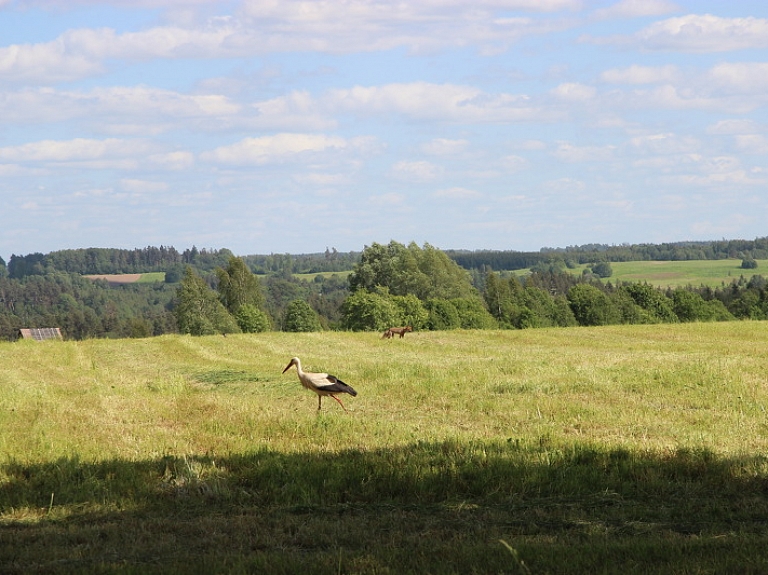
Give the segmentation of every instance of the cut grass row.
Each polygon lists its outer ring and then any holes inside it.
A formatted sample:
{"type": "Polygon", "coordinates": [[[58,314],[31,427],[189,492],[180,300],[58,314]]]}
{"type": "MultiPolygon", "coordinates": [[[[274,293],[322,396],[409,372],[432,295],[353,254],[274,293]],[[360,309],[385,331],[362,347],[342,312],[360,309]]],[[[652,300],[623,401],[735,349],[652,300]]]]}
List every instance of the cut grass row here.
{"type": "Polygon", "coordinates": [[[768,323],[731,323],[482,332],[411,333],[404,340],[382,341],[376,333],[271,334],[200,338],[169,336],[151,339],[0,343],[0,562],[4,572],[167,573],[208,572],[406,573],[761,572],[767,571],[768,517],[768,323]],[[307,369],[331,371],[358,389],[358,397],[345,400],[349,414],[329,400],[317,414],[315,396],[301,388],[294,373],[279,373],[293,355],[300,356],[307,369]]]}

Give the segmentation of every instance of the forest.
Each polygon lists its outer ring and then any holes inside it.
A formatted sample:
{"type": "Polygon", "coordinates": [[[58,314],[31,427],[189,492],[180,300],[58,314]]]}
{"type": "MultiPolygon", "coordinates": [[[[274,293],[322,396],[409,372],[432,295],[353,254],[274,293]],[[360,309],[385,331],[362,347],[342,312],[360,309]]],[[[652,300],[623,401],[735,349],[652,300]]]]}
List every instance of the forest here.
{"type": "Polygon", "coordinates": [[[228,249],[177,249],[165,246],[128,250],[101,248],[63,250],[46,254],[12,255],[7,263],[0,257],[0,339],[15,340],[23,327],[60,327],[67,339],[143,337],[173,333],[205,334],[246,331],[382,330],[392,325],[412,325],[414,329],[516,329],[559,326],[730,320],[768,318],[768,295],[762,275],[743,276],[717,288],[693,286],[662,290],[643,283],[610,282],[610,262],[626,261],[743,258],[745,270],[755,259],[768,259],[768,237],[751,240],[730,240],[652,245],[592,245],[542,249],[538,252],[492,251],[443,251],[426,244],[374,243],[359,252],[339,253],[335,248],[312,254],[279,254],[236,256],[228,249]],[[93,274],[151,273],[164,271],[165,281],[117,285],[84,277],[93,274]],[[588,273],[576,276],[566,270],[584,262],[590,264],[588,273]],[[516,270],[530,270],[523,278],[509,272],[516,270]]]}

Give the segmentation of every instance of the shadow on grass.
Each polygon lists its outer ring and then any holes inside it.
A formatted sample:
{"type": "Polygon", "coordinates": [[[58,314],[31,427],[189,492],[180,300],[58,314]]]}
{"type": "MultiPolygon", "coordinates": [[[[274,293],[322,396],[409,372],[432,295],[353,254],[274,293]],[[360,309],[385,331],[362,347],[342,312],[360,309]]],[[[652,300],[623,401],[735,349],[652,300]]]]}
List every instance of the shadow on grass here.
{"type": "Polygon", "coordinates": [[[209,456],[166,457],[147,461],[110,460],[91,464],[69,458],[38,465],[6,464],[0,468],[0,571],[7,573],[109,572],[132,573],[247,572],[300,573],[584,573],[767,572],[768,562],[768,457],[721,458],[705,450],[661,453],[608,450],[591,446],[447,441],[438,443],[419,442],[400,449],[286,454],[267,450],[218,458],[209,456]]]}
{"type": "Polygon", "coordinates": [[[276,378],[274,374],[265,374],[262,372],[248,370],[222,369],[197,372],[190,375],[191,379],[201,383],[216,386],[237,383],[244,383],[248,384],[255,383],[273,382],[276,378]]]}

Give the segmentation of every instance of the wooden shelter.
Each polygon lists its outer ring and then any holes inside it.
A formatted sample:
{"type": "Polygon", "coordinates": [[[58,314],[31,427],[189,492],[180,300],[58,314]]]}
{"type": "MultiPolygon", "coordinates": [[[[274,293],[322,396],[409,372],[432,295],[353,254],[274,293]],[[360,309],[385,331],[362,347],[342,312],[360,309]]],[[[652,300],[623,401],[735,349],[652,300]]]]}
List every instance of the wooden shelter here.
{"type": "Polygon", "coordinates": [[[19,330],[20,337],[24,339],[31,339],[36,341],[40,341],[52,339],[63,339],[60,328],[56,327],[54,328],[23,328],[19,330]]]}

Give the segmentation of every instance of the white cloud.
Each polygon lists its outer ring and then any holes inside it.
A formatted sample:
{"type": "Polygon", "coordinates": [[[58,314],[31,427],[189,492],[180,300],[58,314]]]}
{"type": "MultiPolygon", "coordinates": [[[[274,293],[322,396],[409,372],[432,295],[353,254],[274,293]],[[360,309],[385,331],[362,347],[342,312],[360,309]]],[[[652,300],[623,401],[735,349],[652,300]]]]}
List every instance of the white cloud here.
{"type": "Polygon", "coordinates": [[[708,14],[702,15],[693,14],[680,17],[672,18],[654,23],[637,33],[636,38],[645,49],[701,53],[768,47],[768,20],[753,17],[739,18],[725,18],[708,14]]]}
{"type": "Polygon", "coordinates": [[[329,173],[310,173],[306,174],[295,174],[294,179],[299,183],[312,185],[315,186],[334,186],[347,184],[350,182],[350,178],[347,174],[329,173]]]}
{"type": "Polygon", "coordinates": [[[573,102],[583,102],[591,100],[595,97],[596,91],[595,87],[577,83],[564,83],[556,87],[552,92],[553,95],[562,100],[573,102]]]}
{"type": "Polygon", "coordinates": [[[602,73],[600,77],[602,81],[615,84],[627,84],[636,85],[643,84],[666,83],[671,82],[677,79],[679,75],[677,67],[673,65],[668,65],[656,67],[633,65],[627,68],[608,70],[602,73]]]}
{"type": "Polygon", "coordinates": [[[0,48],[0,79],[12,82],[35,83],[42,83],[51,84],[101,74],[104,70],[100,58],[96,59],[79,53],[72,53],[68,43],[68,37],[61,37],[55,41],[43,44],[14,45],[0,48]]]}
{"type": "Polygon", "coordinates": [[[585,182],[577,179],[565,177],[554,180],[550,180],[543,183],[543,188],[548,191],[558,194],[582,192],[586,187],[585,182]]]}
{"type": "Polygon", "coordinates": [[[599,19],[629,18],[655,16],[666,14],[679,11],[679,7],[675,4],[666,0],[622,0],[607,8],[599,9],[595,11],[595,17],[599,19]]]}
{"type": "Polygon", "coordinates": [[[409,181],[422,182],[432,181],[438,178],[442,173],[442,169],[438,166],[432,163],[425,161],[400,161],[393,165],[392,170],[393,175],[398,178],[409,181]]]}
{"type": "Polygon", "coordinates": [[[465,151],[469,145],[469,141],[462,139],[455,140],[453,139],[437,138],[423,144],[422,143],[421,149],[424,153],[435,156],[450,156],[459,154],[465,151]]]}
{"type": "Polygon", "coordinates": [[[688,136],[681,136],[671,133],[658,133],[639,136],[635,137],[630,140],[630,145],[643,154],[656,155],[684,154],[688,155],[698,153],[701,148],[701,142],[696,138],[688,136]]]}
{"type": "Polygon", "coordinates": [[[78,138],[65,141],[51,140],[46,140],[19,145],[0,148],[0,159],[19,163],[38,162],[66,163],[99,160],[110,158],[131,157],[149,150],[151,145],[141,142],[116,139],[109,139],[101,140],[78,138]]]}
{"type": "Polygon", "coordinates": [[[735,138],[738,149],[745,153],[763,156],[768,155],[768,138],[761,134],[750,134],[748,135],[739,135],[735,138]]]}
{"type": "Polygon", "coordinates": [[[188,169],[192,167],[194,163],[194,157],[191,152],[183,151],[172,152],[152,155],[148,158],[149,162],[170,170],[178,171],[188,169]]]}
{"type": "Polygon", "coordinates": [[[520,149],[524,150],[533,151],[538,151],[546,149],[547,145],[546,143],[540,140],[526,140],[520,144],[520,149]]]}
{"type": "Polygon", "coordinates": [[[48,85],[104,74],[109,60],[140,61],[154,59],[207,58],[237,58],[276,52],[303,52],[349,53],[389,50],[404,46],[415,52],[474,45],[489,53],[502,50],[523,36],[547,33],[569,25],[562,20],[511,18],[504,16],[510,11],[549,12],[580,9],[581,0],[480,0],[476,2],[446,1],[415,3],[396,3],[380,0],[348,0],[341,2],[294,0],[256,0],[243,2],[236,14],[212,17],[200,24],[195,17],[179,18],[176,25],[159,26],[136,32],[119,33],[110,28],[68,30],[53,40],[35,44],[16,44],[0,48],[0,80],[48,85]]]}
{"type": "Polygon", "coordinates": [[[744,170],[732,170],[734,171],[697,174],[696,173],[679,175],[662,178],[663,181],[673,185],[682,185],[698,187],[720,187],[724,185],[729,185],[740,186],[744,185],[753,186],[764,186],[768,181],[764,178],[756,178],[752,177],[744,170]]]}
{"type": "Polygon", "coordinates": [[[367,116],[394,113],[422,120],[435,120],[451,122],[511,122],[532,120],[546,115],[543,109],[531,105],[529,97],[524,95],[498,94],[488,94],[475,87],[450,84],[436,84],[424,82],[414,82],[405,84],[392,84],[370,87],[357,86],[350,89],[338,89],[330,91],[326,99],[327,106],[367,116]]]}
{"type": "Polygon", "coordinates": [[[553,152],[553,155],[562,161],[572,163],[576,163],[596,161],[605,161],[609,160],[613,157],[615,150],[615,146],[576,146],[567,142],[561,142],[558,146],[557,150],[553,152]]]}
{"type": "Polygon", "coordinates": [[[406,200],[406,196],[399,193],[385,193],[387,194],[376,195],[369,197],[369,202],[379,207],[390,207],[403,205],[406,200]]]}
{"type": "Polygon", "coordinates": [[[338,123],[332,116],[333,111],[306,91],[293,92],[270,99],[244,103],[220,94],[186,94],[175,91],[139,85],[129,87],[119,86],[95,88],[89,91],[59,90],[51,88],[42,88],[5,92],[0,100],[0,116],[7,122],[27,124],[73,120],[85,120],[93,123],[94,129],[102,133],[114,135],[154,135],[178,129],[195,128],[208,131],[225,131],[235,129],[297,131],[334,129],[338,123]]]}
{"type": "Polygon", "coordinates": [[[43,170],[36,169],[23,166],[16,164],[0,164],[0,176],[5,177],[28,176],[39,176],[43,174],[43,170]]]}
{"type": "Polygon", "coordinates": [[[324,152],[330,150],[340,150],[350,147],[350,141],[340,137],[315,134],[282,133],[275,135],[244,139],[234,144],[223,146],[201,155],[203,160],[219,163],[235,165],[264,164],[275,162],[295,161],[301,154],[324,152]]]}
{"type": "Polygon", "coordinates": [[[472,3],[461,0],[443,0],[423,2],[391,2],[383,0],[347,0],[342,2],[295,0],[249,0],[244,3],[239,17],[248,31],[238,40],[252,43],[257,39],[271,49],[294,50],[310,50],[335,53],[358,51],[387,50],[399,47],[407,47],[413,52],[424,52],[452,46],[480,45],[490,52],[504,47],[524,36],[544,33],[564,26],[563,22],[545,19],[511,18],[506,15],[516,11],[539,12],[552,12],[581,9],[581,0],[478,0],[472,3]]]}
{"type": "Polygon", "coordinates": [[[137,179],[121,179],[120,184],[122,189],[133,194],[140,195],[159,193],[167,191],[169,187],[167,183],[137,179]]]}
{"type": "Polygon", "coordinates": [[[759,131],[757,123],[750,119],[730,119],[726,120],[721,120],[706,128],[707,133],[712,134],[724,135],[731,134],[752,134],[759,131]]]}
{"type": "Polygon", "coordinates": [[[753,109],[758,103],[752,98],[732,98],[714,97],[702,86],[677,86],[666,84],[647,90],[639,90],[622,95],[621,104],[630,108],[652,110],[704,110],[713,111],[717,110],[728,113],[741,113],[753,109]]]}
{"type": "Polygon", "coordinates": [[[322,112],[319,104],[313,96],[307,91],[295,91],[286,95],[268,100],[252,103],[251,107],[256,113],[255,117],[247,119],[248,125],[262,129],[279,129],[324,130],[336,128],[337,122],[329,113],[322,112]]]}
{"type": "Polygon", "coordinates": [[[432,194],[433,197],[439,199],[463,200],[472,199],[477,199],[484,195],[476,190],[469,189],[462,187],[452,187],[446,189],[438,190],[432,194]]]}
{"type": "Polygon", "coordinates": [[[713,67],[707,74],[706,79],[709,89],[719,93],[734,94],[755,94],[763,97],[768,90],[768,63],[722,63],[713,67]]]}
{"type": "Polygon", "coordinates": [[[718,218],[716,222],[706,221],[701,221],[691,224],[690,228],[696,237],[740,237],[741,230],[753,223],[758,218],[741,214],[734,214],[718,218]]]}
{"type": "Polygon", "coordinates": [[[529,164],[528,160],[520,156],[514,155],[509,155],[502,158],[500,163],[502,167],[506,172],[511,173],[515,173],[527,168],[529,164]]]}

